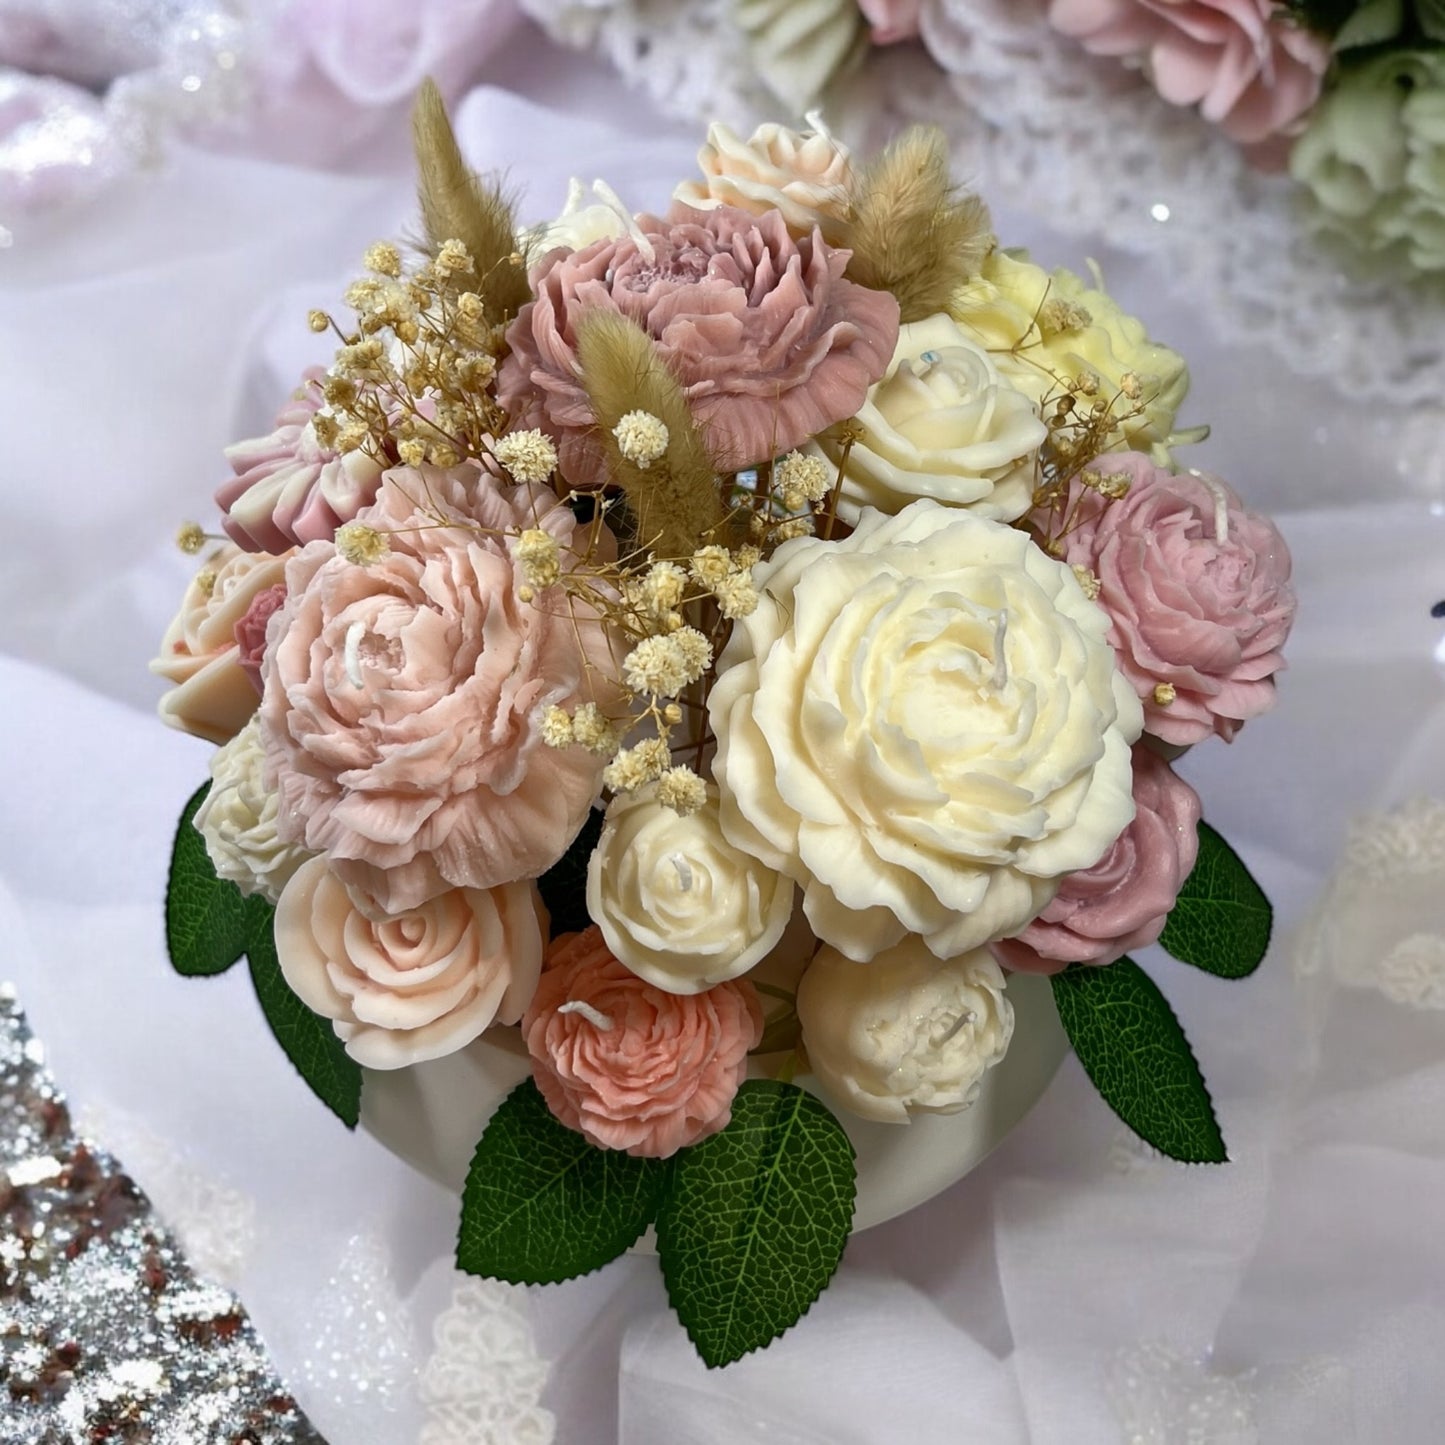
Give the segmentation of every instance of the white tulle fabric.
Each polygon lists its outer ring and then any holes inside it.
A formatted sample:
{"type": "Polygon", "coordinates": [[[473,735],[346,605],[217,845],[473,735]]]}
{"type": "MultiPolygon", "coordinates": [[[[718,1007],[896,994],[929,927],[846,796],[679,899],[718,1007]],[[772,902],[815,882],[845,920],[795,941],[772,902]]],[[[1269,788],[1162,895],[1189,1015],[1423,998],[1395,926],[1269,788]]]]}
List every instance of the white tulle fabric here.
{"type": "MultiPolygon", "coordinates": [[[[510,33],[518,14],[511,0],[247,0],[0,0],[0,220],[82,199],[159,160],[176,140],[188,136],[242,151],[324,162],[337,161],[374,129],[375,113],[402,105],[429,73],[449,92],[473,75],[510,33]]],[[[0,246],[14,233],[0,224],[0,246]]]]}
{"type": "MultiPolygon", "coordinates": [[[[827,106],[829,124],[852,139],[879,139],[909,120],[941,124],[954,140],[961,167],[990,197],[1020,207],[1079,237],[1102,237],[1123,251],[1157,256],[1221,337],[1271,346],[1294,372],[1328,378],[1350,395],[1389,405],[1423,407],[1445,422],[1445,283],[1369,274],[1312,225],[1305,203],[1289,179],[1253,171],[1232,142],[1193,113],[1164,103],[1139,75],[1112,61],[1095,59],[1046,24],[1047,0],[923,0],[921,45],[895,46],[869,55],[861,72],[844,79],[827,106]]],[[[733,0],[521,0],[524,9],[566,44],[592,46],[671,114],[746,122],[794,115],[804,107],[768,89],[732,14],[733,0]]]]}
{"type": "MultiPolygon", "coordinates": [[[[1234,1161],[1220,1170],[1183,1169],[1131,1144],[1071,1062],[1019,1130],[969,1178],[908,1217],[860,1235],[803,1328],[725,1373],[703,1369],[668,1311],[655,1259],[627,1258],[571,1286],[454,1296],[457,1201],[312,1104],[265,1027],[243,967],[211,980],[175,979],[164,962],[158,913],[174,819],[205,774],[208,746],[159,725],[146,664],[194,567],[169,541],[222,474],[221,446],[262,426],[315,350],[304,312],[332,302],[366,242],[409,225],[413,184],[404,164],[367,180],[181,149],[170,172],[115,188],[76,221],[50,216],[43,246],[16,245],[0,269],[0,391],[20,423],[7,435],[5,524],[0,530],[0,755],[8,760],[0,844],[0,959],[73,1101],[140,1119],[190,1166],[254,1201],[236,1284],[270,1350],[324,1436],[347,1445],[417,1445],[424,1427],[511,1445],[556,1439],[581,1445],[894,1445],[1122,1445],[1435,1445],[1445,1413],[1445,1231],[1445,1051],[1430,970],[1412,971],[1443,926],[1434,865],[1399,869],[1409,908],[1355,881],[1378,845],[1346,847],[1351,819],[1383,815],[1392,858],[1438,858],[1445,768],[1445,682],[1432,656],[1445,631],[1428,610],[1445,592],[1445,477],[1410,464],[1399,420],[1298,377],[1261,343],[1222,344],[1195,293],[1162,266],[1129,264],[1107,237],[1069,238],[1004,203],[999,226],[1052,266],[1095,254],[1128,305],[1191,359],[1197,388],[1185,421],[1215,419],[1217,435],[1190,456],[1278,514],[1295,559],[1302,609],[1276,713],[1185,760],[1213,823],[1243,851],[1280,908],[1277,948],[1252,980],[1229,984],[1147,955],[1204,1062],[1234,1161]],[[457,1305],[444,1356],[455,1365],[432,1375],[431,1327],[457,1305]],[[1328,882],[1324,923],[1294,940],[1328,882]],[[370,1304],[402,1327],[363,1324],[370,1304]]],[[[509,166],[531,222],[557,211],[580,163],[638,206],[663,207],[700,137],[657,118],[597,62],[529,52],[508,79],[559,110],[495,91],[474,92],[458,111],[464,145],[478,167],[509,166]]]]}

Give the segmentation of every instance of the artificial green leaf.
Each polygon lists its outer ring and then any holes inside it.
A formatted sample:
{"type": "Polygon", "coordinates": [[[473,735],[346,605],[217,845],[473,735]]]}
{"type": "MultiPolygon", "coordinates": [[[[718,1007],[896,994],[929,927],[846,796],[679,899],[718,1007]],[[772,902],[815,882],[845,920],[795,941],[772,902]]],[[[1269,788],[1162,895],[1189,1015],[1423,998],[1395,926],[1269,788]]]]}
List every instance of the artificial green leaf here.
{"type": "Polygon", "coordinates": [[[721,1366],[769,1343],[801,1318],[828,1283],[838,1266],[852,1223],[856,1191],[854,1150],[842,1127],[822,1103],[799,1087],[767,1080],[746,1081],[733,1102],[731,1123],[721,1132],[674,1156],[671,1180],[656,1219],[659,1253],[670,1302],[707,1366],[721,1366]]]}
{"type": "Polygon", "coordinates": [[[1393,39],[1401,32],[1405,23],[1405,11],[1404,0],[1365,0],[1352,15],[1339,26],[1335,41],[1336,50],[1356,49],[1383,43],[1393,39]]]}
{"type": "Polygon", "coordinates": [[[1223,978],[1241,978],[1253,973],[1266,954],[1271,936],[1273,914],[1269,901],[1240,858],[1214,829],[1203,822],[1199,824],[1199,848],[1195,866],[1186,880],[1158,942],[1172,957],[1223,978]]]}
{"type": "Polygon", "coordinates": [[[173,845],[165,903],[166,942],[172,966],[185,976],[212,976],[225,971],[245,953],[249,928],[254,913],[234,883],[219,878],[193,821],[208,792],[210,783],[200,788],[187,803],[178,824],[173,845]]]}
{"type": "Polygon", "coordinates": [[[668,1172],[666,1163],[597,1147],[553,1117],[535,1083],[529,1079],[516,1087],[493,1115],[475,1152],[464,1190],[457,1253],[458,1268],[470,1273],[514,1283],[550,1284],[592,1272],[620,1255],[640,1237],[655,1215],[668,1172]]]}
{"type": "Polygon", "coordinates": [[[1050,979],[1059,1016],[1084,1069],[1104,1099],[1130,1129],[1167,1157],[1190,1163],[1225,1163],[1227,1155],[1204,1080],[1182,1029],[1159,989],[1133,960],[1125,957],[1108,966],[1075,965],[1050,979]]]}
{"type": "Polygon", "coordinates": [[[603,812],[594,809],[561,859],[538,880],[538,888],[549,914],[551,936],[555,937],[563,933],[585,930],[592,922],[587,910],[586,897],[588,863],[599,839],[603,823],[603,812]]]}
{"type": "Polygon", "coordinates": [[[1415,0],[1415,7],[1420,27],[1426,37],[1436,41],[1445,41],[1445,0],[1415,0]]]}
{"type": "Polygon", "coordinates": [[[286,982],[277,959],[269,908],[264,918],[257,914],[247,950],[252,980],[265,1017],[279,1044],[310,1089],[350,1128],[355,1129],[359,1117],[362,1077],[360,1067],[345,1051],[330,1022],[318,1016],[301,1001],[286,982]]]}
{"type": "MultiPolygon", "coordinates": [[[[1289,12],[1298,22],[1307,28],[1327,36],[1334,35],[1360,10],[1374,4],[1377,0],[1286,0],[1289,12]]],[[[1399,0],[1384,0],[1388,4],[1396,4],[1399,0]]]]}

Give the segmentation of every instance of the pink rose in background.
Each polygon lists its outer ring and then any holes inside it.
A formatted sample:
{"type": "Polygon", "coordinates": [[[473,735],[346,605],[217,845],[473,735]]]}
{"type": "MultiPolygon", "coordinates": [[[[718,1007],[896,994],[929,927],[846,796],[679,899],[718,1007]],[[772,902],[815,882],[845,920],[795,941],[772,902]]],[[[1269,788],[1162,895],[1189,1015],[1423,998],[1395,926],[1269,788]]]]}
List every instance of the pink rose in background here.
{"type": "Polygon", "coordinates": [[[351,1057],[369,1068],[395,1069],[456,1052],[494,1023],[516,1024],[533,994],[541,970],[544,942],[535,885],[518,881],[486,890],[456,889],[441,893],[415,909],[380,918],[371,917],[368,900],[353,895],[319,856],[302,864],[283,889],[274,915],[277,958],[288,984],[311,1010],[331,1020],[351,1057]]]}
{"type": "Polygon", "coordinates": [[[1197,793],[1145,744],[1133,750],[1135,818],[1095,867],[1066,876],[1057,895],[1036,921],[1015,938],[991,945],[1001,965],[1015,971],[1054,974],[1073,963],[1108,964],[1134,949],[1155,943],[1196,860],[1201,807],[1197,793]]]}
{"type": "Polygon", "coordinates": [[[311,422],[323,403],[319,385],[325,369],[314,366],[305,373],[302,387],[277,416],[275,430],[267,436],[236,443],[225,450],[235,476],[216,491],[216,501],[224,515],[222,526],[235,542],[248,550],[278,552],[314,541],[331,540],[337,528],[374,500],[382,469],[375,460],[360,450],[341,455],[320,444],[311,422]]]}
{"type": "Polygon", "coordinates": [[[554,942],[537,990],[521,1024],[537,1084],[554,1116],[598,1146],[644,1157],[664,1158],[724,1128],[731,1118],[731,1103],[747,1072],[747,1053],[762,1040],[763,1015],[754,988],[744,981],[725,982],[699,994],[666,993],[636,976],[611,954],[597,926],[554,942]]]}
{"type": "MultiPolygon", "coordinates": [[[[344,561],[330,542],[312,542],[287,568],[288,601],[270,622],[260,719],[268,785],[280,789],[279,836],[324,854],[341,881],[370,895],[384,913],[404,912],[453,887],[482,889],[541,874],[559,858],[582,824],[598,790],[602,759],[580,747],[557,749],[544,745],[534,719],[549,705],[568,707],[592,698],[588,663],[607,674],[614,666],[607,632],[582,604],[548,591],[524,603],[507,533],[541,527],[558,541],[564,570],[575,565],[574,538],[584,551],[592,534],[545,487],[504,487],[469,466],[391,470],[384,475],[376,503],[359,517],[388,537],[390,551],[368,567],[344,561]]],[[[598,562],[612,559],[611,538],[604,528],[598,562]]]]}
{"type": "Polygon", "coordinates": [[[817,231],[796,241],[776,210],[756,216],[726,205],[700,212],[676,203],[666,221],[643,215],[638,222],[652,256],[632,236],[600,240],[578,251],[553,250],[533,270],[536,299],[524,306],[507,333],[511,352],[499,375],[499,396],[515,427],[539,427],[558,440],[562,472],[574,486],[599,480],[600,455],[590,435],[596,421],[577,377],[576,324],[589,307],[618,311],[634,320],[655,339],[659,354],[682,384],[717,459],[727,467],[744,467],[789,451],[819,431],[854,413],[891,361],[898,330],[898,305],[892,296],[842,279],[849,253],[828,247],[817,231]]]}
{"type": "Polygon", "coordinates": [[[889,45],[918,37],[923,0],[858,0],[860,10],[870,26],[870,41],[875,45],[889,45]]]}
{"type": "Polygon", "coordinates": [[[258,709],[257,691],[246,671],[236,633],[260,595],[282,582],[287,558],[246,551],[228,543],[213,551],[187,589],[180,610],[163,637],[159,654],[150,664],[151,671],[173,684],[158,704],[159,715],[169,725],[221,745],[235,736],[258,709]]]}
{"type": "Polygon", "coordinates": [[[1244,721],[1269,711],[1276,699],[1274,676],[1284,665],[1283,651],[1296,609],[1288,547],[1272,520],[1248,511],[1230,488],[1213,477],[1160,471],[1141,453],[1100,457],[1094,469],[1126,475],[1131,485],[1124,498],[1106,503],[1097,493],[1073,481],[1065,507],[1075,520],[1063,539],[1064,561],[1089,568],[1100,581],[1099,603],[1112,617],[1110,639],[1119,653],[1119,665],[1144,703],[1146,731],[1170,743],[1187,746],[1215,733],[1229,741],[1244,721]]]}
{"type": "Polygon", "coordinates": [[[1056,29],[1077,40],[1093,54],[1141,61],[1163,99],[1180,106],[1198,105],[1204,117],[1243,145],[1255,146],[1294,129],[1318,98],[1330,59],[1329,41],[1287,18],[1275,0],[1052,0],[1048,19],[1056,29]]]}
{"type": "Polygon", "coordinates": [[[259,697],[263,689],[261,670],[265,652],[267,629],[271,616],[282,607],[288,594],[282,581],[254,595],[246,614],[236,624],[234,636],[238,649],[238,662],[250,679],[259,697]]]}

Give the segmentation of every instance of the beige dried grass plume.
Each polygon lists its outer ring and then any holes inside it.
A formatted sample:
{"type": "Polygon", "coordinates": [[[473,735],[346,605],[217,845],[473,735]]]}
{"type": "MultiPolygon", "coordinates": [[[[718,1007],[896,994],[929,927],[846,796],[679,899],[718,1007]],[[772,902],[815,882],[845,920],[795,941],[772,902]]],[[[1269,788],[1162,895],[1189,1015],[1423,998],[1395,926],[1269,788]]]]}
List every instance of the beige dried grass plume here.
{"type": "Polygon", "coordinates": [[[637,524],[638,542],[660,557],[687,557],[700,547],[715,541],[723,516],[715,465],[678,380],[658,355],[652,340],[637,324],[619,313],[599,309],[584,312],[576,326],[580,379],[592,406],[612,480],[622,487],[637,524]],[[657,417],[668,429],[668,444],[663,456],[643,469],[624,456],[613,431],[625,414],[640,410],[657,417]]]}
{"type": "Polygon", "coordinates": [[[950,171],[947,139],[936,126],[911,126],[865,167],[854,186],[850,209],[841,244],[853,250],[846,277],[870,288],[891,292],[899,302],[901,321],[909,324],[946,310],[959,287],[977,274],[994,241],[989,214],[982,199],[954,184],[950,171]]]}
{"type": "Polygon", "coordinates": [[[419,88],[413,111],[413,134],[418,173],[418,186],[427,250],[434,256],[446,240],[461,240],[474,262],[474,275],[464,278],[465,286],[481,296],[490,322],[498,325],[510,319],[531,296],[525,268],[511,258],[525,254],[517,233],[514,204],[496,181],[480,177],[468,167],[460,151],[441,94],[430,77],[419,88]]]}

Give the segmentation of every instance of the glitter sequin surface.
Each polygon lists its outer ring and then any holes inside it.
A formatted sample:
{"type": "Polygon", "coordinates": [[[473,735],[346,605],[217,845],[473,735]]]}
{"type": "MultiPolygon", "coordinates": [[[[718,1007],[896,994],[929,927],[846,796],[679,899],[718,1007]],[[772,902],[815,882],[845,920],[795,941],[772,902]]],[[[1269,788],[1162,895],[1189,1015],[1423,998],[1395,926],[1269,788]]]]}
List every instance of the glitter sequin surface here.
{"type": "Polygon", "coordinates": [[[75,1135],[64,1099],[44,1065],[44,1047],[30,1032],[12,989],[0,984],[0,1441],[14,1445],[326,1445],[280,1382],[236,1297],[196,1276],[144,1195],[111,1158],[75,1135]]]}

